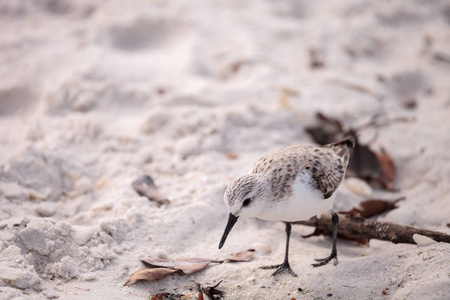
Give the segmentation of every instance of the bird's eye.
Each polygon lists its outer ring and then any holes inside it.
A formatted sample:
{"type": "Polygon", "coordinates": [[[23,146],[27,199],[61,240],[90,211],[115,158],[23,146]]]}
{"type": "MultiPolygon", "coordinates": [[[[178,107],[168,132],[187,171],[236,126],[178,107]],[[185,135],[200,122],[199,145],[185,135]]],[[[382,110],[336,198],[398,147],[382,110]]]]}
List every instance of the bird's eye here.
{"type": "Polygon", "coordinates": [[[251,200],[252,199],[248,198],[244,200],[243,205],[245,207],[249,205],[251,201],[251,200]]]}

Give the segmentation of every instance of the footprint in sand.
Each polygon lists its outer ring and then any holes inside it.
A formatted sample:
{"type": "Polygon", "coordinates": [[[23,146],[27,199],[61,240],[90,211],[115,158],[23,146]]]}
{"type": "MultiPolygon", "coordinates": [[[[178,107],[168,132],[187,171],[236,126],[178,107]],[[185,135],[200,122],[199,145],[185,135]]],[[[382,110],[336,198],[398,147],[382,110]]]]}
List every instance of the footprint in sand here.
{"type": "Polygon", "coordinates": [[[14,115],[16,113],[23,112],[28,110],[32,107],[34,107],[36,96],[32,90],[25,86],[12,86],[14,87],[0,88],[0,116],[14,115]]]}
{"type": "Polygon", "coordinates": [[[188,29],[182,22],[166,19],[160,17],[140,16],[131,20],[121,23],[112,24],[106,31],[104,37],[110,46],[119,50],[126,51],[152,50],[160,48],[166,48],[174,42],[178,42],[181,38],[185,36],[188,29]]]}

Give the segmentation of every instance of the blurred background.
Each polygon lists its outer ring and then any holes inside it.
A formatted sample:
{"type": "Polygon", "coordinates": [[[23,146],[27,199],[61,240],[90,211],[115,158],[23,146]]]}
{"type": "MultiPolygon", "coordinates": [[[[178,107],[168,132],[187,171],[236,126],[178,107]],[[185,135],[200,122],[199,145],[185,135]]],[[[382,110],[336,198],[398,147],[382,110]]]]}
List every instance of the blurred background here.
{"type": "MultiPolygon", "coordinates": [[[[26,254],[39,279],[29,289],[38,295],[53,280],[70,283],[63,289],[49,294],[72,296],[73,282],[85,281],[87,274],[115,291],[134,268],[139,267],[139,256],[154,254],[164,257],[181,254],[188,247],[193,254],[214,256],[227,213],[222,198],[226,185],[236,176],[246,173],[260,156],[280,147],[318,142],[307,128],[330,126],[319,122],[317,112],[335,120],[343,132],[353,128],[360,134],[359,141],[377,152],[383,148],[396,166],[391,186],[372,184],[369,196],[394,198],[406,195],[399,208],[381,216],[383,220],[448,232],[450,159],[450,2],[445,0],[385,1],[327,1],[281,0],[237,1],[233,0],[201,1],[151,0],[125,1],[0,0],[0,187],[0,219],[7,227],[14,219],[26,216],[0,245],[2,251],[13,245],[21,251],[3,255],[22,259],[26,254]],[[160,190],[170,201],[169,205],[157,205],[136,194],[130,183],[143,174],[150,174],[160,190]],[[62,251],[49,255],[54,246],[36,241],[28,244],[18,241],[37,234],[24,231],[30,221],[44,240],[53,239],[62,251]],[[75,234],[72,238],[58,231],[62,221],[75,234]]],[[[251,232],[256,228],[282,232],[282,225],[266,225],[251,220],[242,222],[227,242],[231,251],[238,248],[243,236],[254,246],[268,238],[251,232]]],[[[367,193],[353,193],[344,188],[336,207],[348,210],[367,198],[367,193]]],[[[410,282],[419,294],[434,288],[443,290],[444,282],[410,282]]],[[[259,247],[280,255],[283,249],[270,245],[259,247]]],[[[139,296],[145,295],[147,287],[139,286],[139,296]]],[[[362,288],[359,297],[367,297],[362,288]]],[[[313,243],[308,253],[315,252],[313,243]]]]}

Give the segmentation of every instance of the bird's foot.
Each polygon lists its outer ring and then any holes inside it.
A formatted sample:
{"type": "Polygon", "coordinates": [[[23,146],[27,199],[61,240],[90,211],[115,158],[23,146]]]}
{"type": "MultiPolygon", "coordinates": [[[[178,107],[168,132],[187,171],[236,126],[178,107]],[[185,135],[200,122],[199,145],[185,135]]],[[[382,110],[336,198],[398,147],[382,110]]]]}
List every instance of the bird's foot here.
{"type": "Polygon", "coordinates": [[[259,267],[262,269],[276,269],[276,271],[270,276],[275,276],[284,273],[288,273],[292,275],[293,277],[297,277],[297,274],[291,269],[289,264],[288,262],[284,262],[284,263],[276,265],[274,265],[259,267]]]}
{"type": "Polygon", "coordinates": [[[336,265],[338,264],[338,260],[337,255],[336,253],[331,253],[328,257],[320,259],[314,259],[319,263],[312,264],[312,266],[317,267],[322,266],[328,264],[334,257],[334,265],[336,265]]]}

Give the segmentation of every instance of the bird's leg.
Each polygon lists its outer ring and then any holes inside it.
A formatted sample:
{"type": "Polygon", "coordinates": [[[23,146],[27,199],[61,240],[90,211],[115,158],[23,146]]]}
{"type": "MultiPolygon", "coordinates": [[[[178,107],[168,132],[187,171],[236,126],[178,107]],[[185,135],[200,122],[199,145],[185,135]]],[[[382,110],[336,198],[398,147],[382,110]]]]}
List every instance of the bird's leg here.
{"type": "Polygon", "coordinates": [[[311,265],[315,267],[326,265],[329,262],[334,258],[334,265],[338,265],[337,250],[336,246],[337,234],[337,227],[339,220],[339,218],[337,214],[332,210],[330,210],[331,216],[332,214],[333,234],[333,242],[331,254],[327,257],[322,259],[314,259],[319,262],[311,265]]]}
{"type": "Polygon", "coordinates": [[[286,272],[290,274],[294,277],[297,277],[297,275],[290,267],[288,259],[289,245],[290,238],[291,228],[292,227],[290,223],[286,222],[286,228],[285,226],[286,236],[286,243],[285,258],[283,263],[278,265],[264,266],[260,268],[265,269],[278,269],[271,275],[274,276],[286,272]]]}

